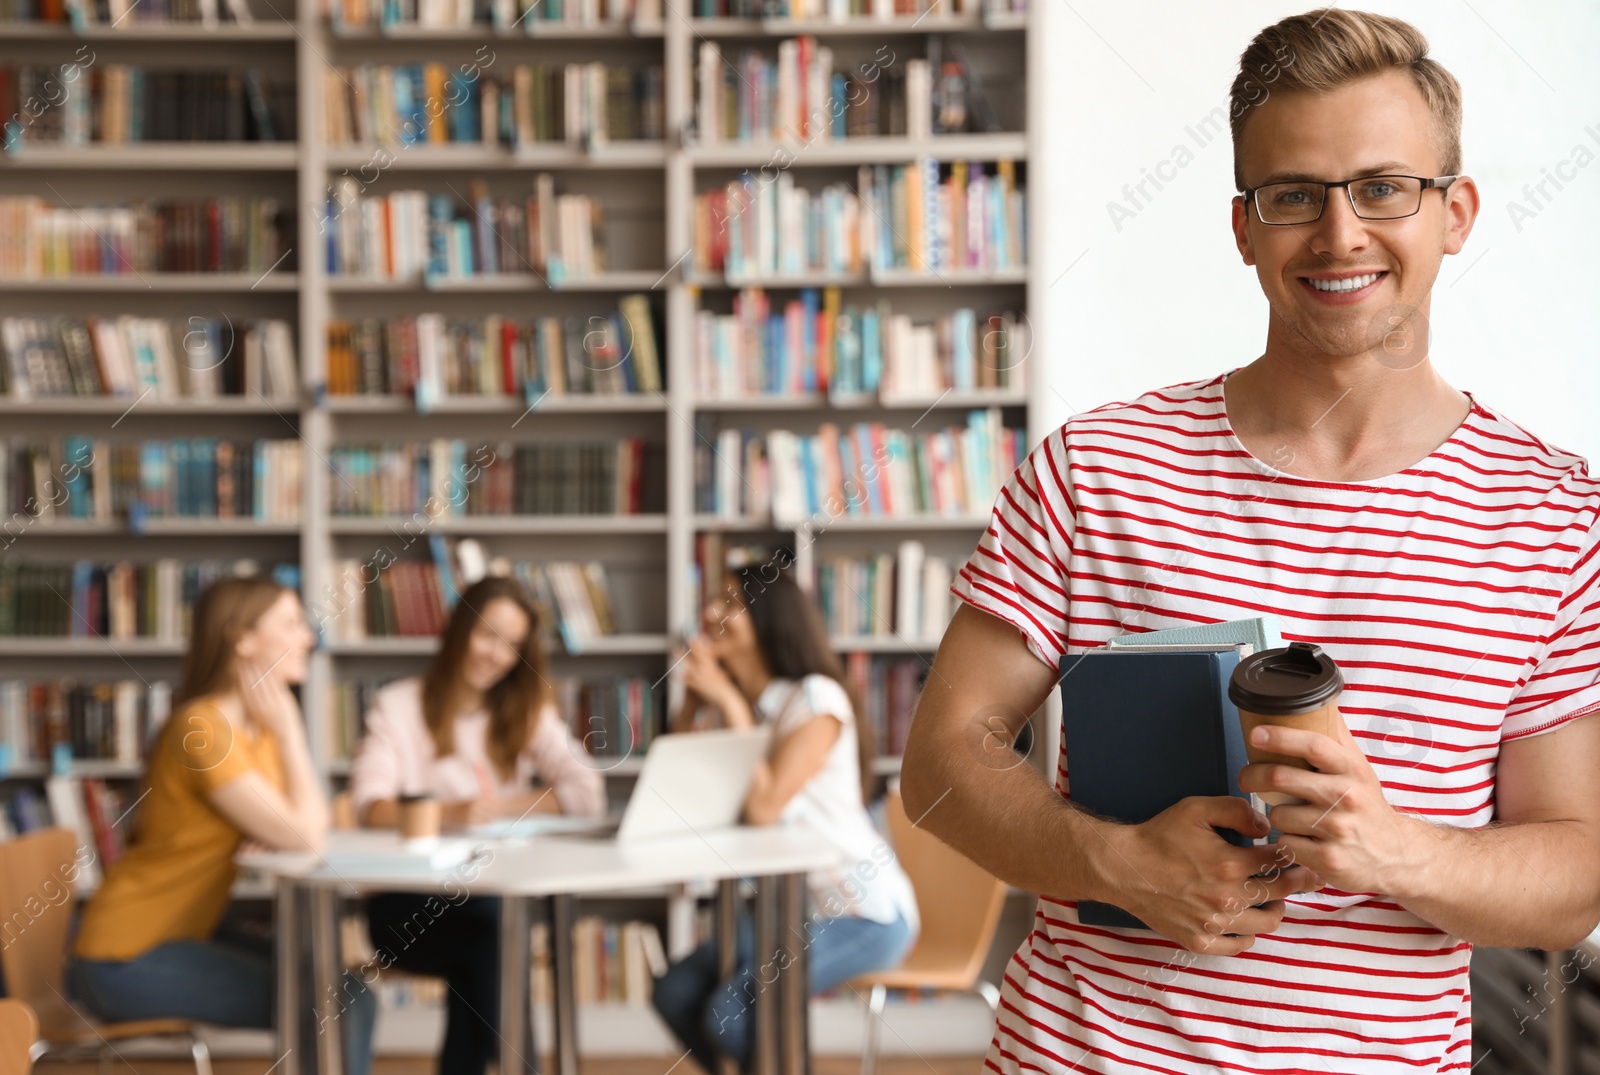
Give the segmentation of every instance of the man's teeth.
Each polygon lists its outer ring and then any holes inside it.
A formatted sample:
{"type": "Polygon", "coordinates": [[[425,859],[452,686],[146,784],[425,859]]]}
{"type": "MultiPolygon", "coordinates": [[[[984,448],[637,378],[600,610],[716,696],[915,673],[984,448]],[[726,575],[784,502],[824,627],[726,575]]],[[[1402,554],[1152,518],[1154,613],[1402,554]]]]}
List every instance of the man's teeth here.
{"type": "Polygon", "coordinates": [[[1327,280],[1308,278],[1308,282],[1317,290],[1327,292],[1353,291],[1366,286],[1377,280],[1383,273],[1372,273],[1359,276],[1336,280],[1327,280]]]}

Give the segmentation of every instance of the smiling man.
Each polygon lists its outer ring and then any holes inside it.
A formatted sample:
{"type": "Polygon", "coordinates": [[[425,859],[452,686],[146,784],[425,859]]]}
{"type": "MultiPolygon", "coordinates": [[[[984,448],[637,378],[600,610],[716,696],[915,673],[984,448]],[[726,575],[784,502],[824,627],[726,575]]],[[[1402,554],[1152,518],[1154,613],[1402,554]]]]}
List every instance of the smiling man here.
{"type": "MultiPolygon", "coordinates": [[[[1460,159],[1460,88],[1409,24],[1369,14],[1327,9],[1287,19],[1261,32],[1245,52],[1232,91],[1236,181],[1233,234],[1268,301],[1265,353],[1238,369],[1077,416],[1043,440],[1000,493],[990,526],[954,588],[963,603],[944,637],[906,748],[902,790],[910,816],[1001,877],[1041,894],[1032,933],[1008,965],[987,1068],[999,1072],[1432,1072],[1470,1069],[1470,946],[1568,947],[1600,922],[1600,719],[1576,719],[1600,711],[1600,487],[1580,458],[1547,444],[1443,379],[1427,355],[1430,297],[1443,257],[1464,249],[1480,203],[1460,159]],[[1335,736],[1271,729],[1262,746],[1309,760],[1315,772],[1263,764],[1244,769],[1240,787],[1305,799],[1272,811],[1282,842],[1248,849],[1223,842],[1214,826],[1265,835],[1267,822],[1237,798],[1189,798],[1142,825],[1113,824],[1065,801],[1071,758],[1059,757],[1055,786],[973,745],[997,711],[1019,724],[1054,688],[1058,659],[1121,634],[1266,614],[1281,616],[1287,638],[1317,643],[1341,665],[1347,683],[1335,736]],[[1083,926],[1076,916],[1082,898],[1120,904],[1154,931],[1083,926]],[[1276,63],[1281,73],[1265,100],[1251,96],[1253,75],[1276,63]]],[[[1507,356],[1537,374],[1540,355],[1507,356]]]]}

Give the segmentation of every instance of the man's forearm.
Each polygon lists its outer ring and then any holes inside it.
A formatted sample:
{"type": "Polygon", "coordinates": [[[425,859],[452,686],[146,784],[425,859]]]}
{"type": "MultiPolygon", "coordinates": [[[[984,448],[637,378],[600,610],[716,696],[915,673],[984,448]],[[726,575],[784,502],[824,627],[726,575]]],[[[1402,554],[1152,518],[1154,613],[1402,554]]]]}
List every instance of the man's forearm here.
{"type": "Polygon", "coordinates": [[[945,744],[914,737],[906,748],[901,779],[902,794],[909,818],[1000,879],[1024,889],[1062,899],[1104,899],[1116,883],[1106,874],[1105,863],[1114,857],[1107,848],[1122,827],[1086,814],[1061,798],[1021,757],[1008,769],[991,769],[972,760],[960,742],[945,744]]]}
{"type": "Polygon", "coordinates": [[[1415,819],[1419,854],[1415,868],[1392,895],[1417,916],[1478,946],[1559,949],[1569,947],[1591,932],[1600,920],[1600,871],[1593,834],[1576,821],[1553,821],[1491,826],[1480,829],[1462,829],[1415,819]]]}

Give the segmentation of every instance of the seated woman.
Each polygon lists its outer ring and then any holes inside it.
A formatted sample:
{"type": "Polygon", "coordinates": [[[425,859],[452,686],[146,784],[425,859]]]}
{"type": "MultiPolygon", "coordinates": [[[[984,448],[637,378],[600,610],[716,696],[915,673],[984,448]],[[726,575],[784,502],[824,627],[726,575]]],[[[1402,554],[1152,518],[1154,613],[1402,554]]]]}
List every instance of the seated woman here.
{"type": "MultiPolygon", "coordinates": [[[[321,851],[329,824],[329,809],[308,752],[302,715],[289,685],[302,682],[314,640],[296,593],[264,578],[232,578],[215,582],[197,602],[173,714],[152,746],[133,838],[124,857],[106,869],[102,885],[84,910],[75,948],[72,981],[76,997],[103,1021],[181,1018],[225,1026],[270,1028],[274,1025],[276,968],[271,939],[218,931],[235,875],[234,855],[246,840],[284,851],[321,851]]],[[[359,981],[347,975],[338,1007],[347,1075],[367,1075],[370,1065],[374,999],[359,981]]],[[[301,1033],[304,1063],[314,1064],[315,1023],[309,987],[301,1033]]]]}
{"type": "MultiPolygon", "coordinates": [[[[366,716],[365,734],[352,766],[350,786],[359,821],[369,827],[395,827],[401,795],[428,795],[441,802],[445,823],[461,825],[522,816],[535,811],[600,816],[607,808],[603,780],[581,744],[570,735],[553,701],[539,636],[537,614],[519,581],[489,576],[463,592],[445,630],[440,648],[423,677],[398,680],[379,691],[366,716]],[[540,791],[530,785],[536,773],[546,786],[540,791]]],[[[497,1055],[499,899],[473,896],[440,912],[436,895],[395,893],[375,896],[367,902],[371,941],[390,966],[447,979],[447,1028],[439,1060],[439,1075],[480,1075],[497,1055]]]]}
{"type": "MultiPolygon", "coordinates": [[[[871,774],[871,730],[857,728],[859,712],[815,605],[787,573],[775,573],[769,568],[747,567],[730,573],[726,597],[703,610],[704,634],[693,641],[680,669],[687,696],[670,724],[673,732],[690,730],[702,704],[717,708],[726,727],[773,726],[769,758],[759,765],[745,804],[745,820],[753,825],[804,823],[827,838],[839,849],[842,866],[807,878],[811,905],[805,930],[810,994],[822,993],[860,974],[899,964],[915,939],[919,924],[911,883],[866,812],[864,787],[871,774]]],[[[773,957],[753,954],[753,926],[747,916],[738,921],[736,973],[722,981],[716,944],[708,941],[655,982],[652,1004],[702,1068],[715,1073],[717,1056],[728,1055],[748,1067],[757,984],[753,968],[773,957]]]]}

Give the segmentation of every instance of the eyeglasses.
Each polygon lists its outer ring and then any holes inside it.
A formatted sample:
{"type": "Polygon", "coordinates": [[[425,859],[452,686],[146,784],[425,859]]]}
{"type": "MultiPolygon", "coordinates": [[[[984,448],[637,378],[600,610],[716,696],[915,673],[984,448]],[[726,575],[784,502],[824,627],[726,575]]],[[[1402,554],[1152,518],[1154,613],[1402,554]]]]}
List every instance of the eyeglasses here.
{"type": "Polygon", "coordinates": [[[1277,226],[1309,224],[1321,218],[1330,189],[1344,187],[1355,215],[1363,219],[1380,220],[1404,218],[1419,212],[1423,191],[1436,188],[1442,191],[1461,176],[1457,175],[1427,178],[1405,175],[1374,175],[1335,182],[1303,181],[1272,183],[1242,190],[1242,196],[1255,206],[1257,216],[1264,224],[1277,226]]]}

